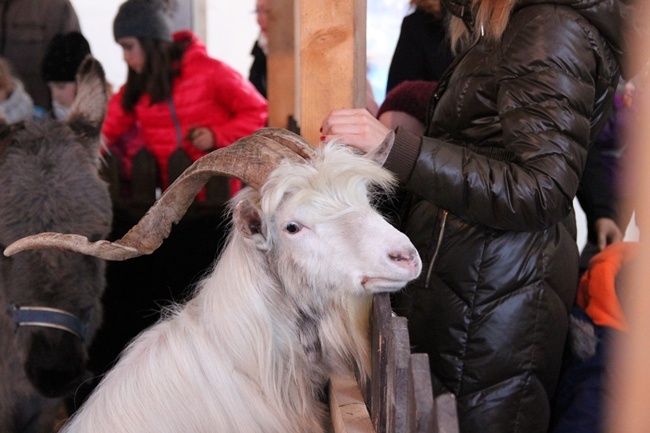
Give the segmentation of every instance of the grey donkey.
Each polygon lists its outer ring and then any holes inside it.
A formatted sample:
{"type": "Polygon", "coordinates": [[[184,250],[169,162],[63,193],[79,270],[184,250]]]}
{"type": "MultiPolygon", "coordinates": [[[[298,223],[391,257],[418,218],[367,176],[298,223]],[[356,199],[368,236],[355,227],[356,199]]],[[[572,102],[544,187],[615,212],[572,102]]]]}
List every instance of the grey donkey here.
{"type": "MultiPolygon", "coordinates": [[[[0,256],[0,381],[0,429],[3,433],[26,432],[34,433],[51,432],[64,398],[75,390],[84,378],[88,356],[88,347],[102,320],[101,297],[105,289],[105,261],[65,251],[38,250],[22,252],[12,257],[0,256]]],[[[108,186],[99,175],[100,151],[100,130],[107,108],[107,94],[104,72],[99,62],[90,56],[80,66],[77,76],[78,92],[68,120],[64,122],[49,120],[8,125],[0,123],[0,183],[4,185],[0,192],[0,249],[27,235],[48,231],[67,233],[82,233],[92,239],[99,240],[108,236],[111,227],[112,209],[108,186]]]]}

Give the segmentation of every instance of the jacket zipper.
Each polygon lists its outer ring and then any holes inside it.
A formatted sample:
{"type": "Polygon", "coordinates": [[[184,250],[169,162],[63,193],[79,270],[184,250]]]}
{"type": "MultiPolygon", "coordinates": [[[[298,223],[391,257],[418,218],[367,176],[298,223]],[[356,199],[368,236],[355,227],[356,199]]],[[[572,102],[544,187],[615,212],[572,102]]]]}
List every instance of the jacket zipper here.
{"type": "Polygon", "coordinates": [[[441,226],[436,245],[436,248],[430,262],[425,282],[425,287],[429,288],[430,279],[432,274],[432,270],[436,259],[438,255],[444,233],[446,224],[446,220],[448,215],[448,210],[443,210],[441,226]]]}
{"type": "MultiPolygon", "coordinates": [[[[444,83],[444,85],[438,85],[436,88],[428,107],[428,118],[430,118],[435,107],[440,99],[441,95],[446,89],[448,82],[453,71],[461,60],[472,48],[478,44],[485,34],[484,26],[481,24],[480,33],[480,37],[475,41],[460,55],[456,57],[452,63],[447,69],[438,83],[444,83]]],[[[448,212],[447,210],[442,210],[442,220],[440,230],[437,241],[435,250],[430,262],[425,281],[425,287],[429,288],[433,267],[437,258],[444,234],[448,212]]]]}

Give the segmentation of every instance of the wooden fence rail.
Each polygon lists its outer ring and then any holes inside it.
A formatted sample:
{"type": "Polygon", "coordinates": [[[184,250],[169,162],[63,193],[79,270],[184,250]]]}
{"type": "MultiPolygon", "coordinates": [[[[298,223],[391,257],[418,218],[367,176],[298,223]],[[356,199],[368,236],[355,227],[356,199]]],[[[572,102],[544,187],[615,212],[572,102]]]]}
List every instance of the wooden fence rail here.
{"type": "Polygon", "coordinates": [[[411,354],[406,318],[393,315],[388,294],[379,294],[374,297],[371,319],[372,335],[372,380],[366,383],[358,384],[353,377],[332,377],[330,393],[330,405],[335,433],[458,433],[458,426],[455,397],[451,394],[447,393],[433,396],[434,384],[439,386],[439,381],[430,372],[428,355],[420,353],[411,354]]]}

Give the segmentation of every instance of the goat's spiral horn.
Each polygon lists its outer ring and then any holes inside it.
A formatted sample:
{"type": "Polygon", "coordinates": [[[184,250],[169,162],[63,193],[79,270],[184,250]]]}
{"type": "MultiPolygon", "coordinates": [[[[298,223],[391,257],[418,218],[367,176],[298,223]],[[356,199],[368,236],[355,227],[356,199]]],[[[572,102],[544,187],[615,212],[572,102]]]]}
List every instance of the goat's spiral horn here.
{"type": "Polygon", "coordinates": [[[124,260],[154,252],[169,234],[173,224],[177,224],[184,215],[195,197],[211,177],[222,175],[238,178],[255,189],[259,189],[279,163],[286,159],[293,162],[304,162],[315,157],[315,150],[298,135],[279,128],[263,128],[252,135],[241,139],[227,147],[216,150],[195,161],[164,193],[135,226],[120,239],[114,242],[104,241],[90,242],[86,237],[74,234],[44,233],[29,236],[18,240],[7,247],[4,252],[6,257],[28,249],[60,249],[72,251],[108,260],[124,260]]]}

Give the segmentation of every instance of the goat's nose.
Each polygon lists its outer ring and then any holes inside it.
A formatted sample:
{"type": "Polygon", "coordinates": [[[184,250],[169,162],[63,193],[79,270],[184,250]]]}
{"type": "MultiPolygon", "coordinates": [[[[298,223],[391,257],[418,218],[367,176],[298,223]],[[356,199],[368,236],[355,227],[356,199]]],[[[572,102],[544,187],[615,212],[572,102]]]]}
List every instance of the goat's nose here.
{"type": "Polygon", "coordinates": [[[416,249],[413,247],[402,249],[393,251],[388,254],[390,260],[399,266],[402,267],[415,274],[419,274],[421,265],[420,264],[419,256],[416,249]]]}

